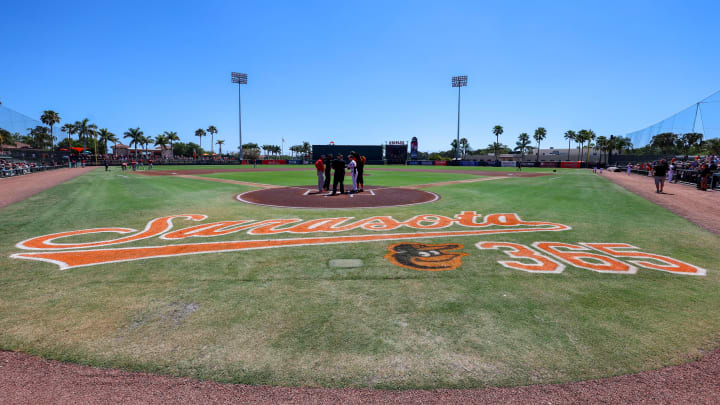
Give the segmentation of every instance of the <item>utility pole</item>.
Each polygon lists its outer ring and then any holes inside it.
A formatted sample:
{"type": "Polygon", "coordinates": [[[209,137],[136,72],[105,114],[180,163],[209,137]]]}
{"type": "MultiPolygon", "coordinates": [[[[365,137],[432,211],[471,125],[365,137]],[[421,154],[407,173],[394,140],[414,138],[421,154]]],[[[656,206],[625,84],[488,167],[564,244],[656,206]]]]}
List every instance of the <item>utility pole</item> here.
{"type": "Polygon", "coordinates": [[[455,157],[457,161],[459,159],[460,139],[460,93],[461,87],[467,86],[467,81],[468,77],[465,75],[460,76],[452,76],[452,87],[458,87],[458,114],[457,127],[456,150],[455,157]]]}
{"type": "Polygon", "coordinates": [[[239,116],[238,114],[239,122],[239,158],[241,162],[243,160],[242,137],[241,111],[241,93],[240,89],[242,84],[247,84],[248,75],[244,73],[231,72],[231,77],[232,83],[238,83],[238,106],[239,116]]]}

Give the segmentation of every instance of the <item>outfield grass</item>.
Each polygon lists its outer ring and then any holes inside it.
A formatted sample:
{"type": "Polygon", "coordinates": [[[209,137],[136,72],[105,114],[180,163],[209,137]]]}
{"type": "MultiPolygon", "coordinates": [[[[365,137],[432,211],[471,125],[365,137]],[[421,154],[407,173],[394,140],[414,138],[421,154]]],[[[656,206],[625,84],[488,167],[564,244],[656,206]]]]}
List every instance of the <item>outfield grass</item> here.
{"type": "MultiPolygon", "coordinates": [[[[463,264],[458,270],[430,273],[396,267],[383,258],[390,242],[298,247],[153,259],[57,271],[57,265],[9,258],[20,240],[49,233],[106,226],[124,226],[142,229],[149,219],[171,214],[192,213],[209,215],[208,221],[297,217],[307,219],[335,216],[321,210],[295,210],[240,204],[231,196],[251,188],[199,180],[97,171],[0,210],[0,349],[18,350],[62,360],[251,384],[382,387],[387,388],[474,387],[568,381],[629,373],[687,361],[716,346],[720,323],[720,280],[717,250],[720,238],[588,171],[565,170],[554,176],[506,179],[430,188],[443,197],[437,202],[415,206],[341,211],[343,216],[391,215],[398,220],[425,213],[452,216],[465,209],[484,213],[517,212],[523,219],[559,222],[573,227],[571,231],[423,240],[428,243],[458,242],[465,245],[463,264]],[[474,243],[487,240],[531,243],[536,241],[587,242],[627,242],[653,253],[664,254],[708,269],[706,277],[691,277],[640,269],[636,275],[600,274],[570,266],[561,274],[533,274],[504,268],[496,262],[507,258],[501,252],[477,250],[474,243]],[[362,268],[339,268],[328,265],[332,258],[362,259],[362,268]]],[[[450,174],[444,168],[435,173],[372,173],[367,184],[391,185],[433,182],[450,174]]],[[[290,180],[312,185],[313,174],[301,172],[258,172],[252,181],[281,184],[290,180]]],[[[154,238],[136,242],[131,246],[148,246],[160,243],[154,238]]],[[[254,238],[238,232],[221,240],[254,238]]]]}
{"type": "MultiPolygon", "coordinates": [[[[368,169],[365,174],[365,185],[392,187],[443,182],[477,178],[481,176],[469,174],[440,172],[434,173],[409,171],[400,173],[396,172],[368,169]]],[[[306,171],[258,171],[228,172],[205,175],[202,177],[209,177],[286,186],[307,185],[317,184],[316,170],[310,168],[306,171]]],[[[352,183],[351,177],[347,175],[345,181],[346,186],[352,183]]]]}

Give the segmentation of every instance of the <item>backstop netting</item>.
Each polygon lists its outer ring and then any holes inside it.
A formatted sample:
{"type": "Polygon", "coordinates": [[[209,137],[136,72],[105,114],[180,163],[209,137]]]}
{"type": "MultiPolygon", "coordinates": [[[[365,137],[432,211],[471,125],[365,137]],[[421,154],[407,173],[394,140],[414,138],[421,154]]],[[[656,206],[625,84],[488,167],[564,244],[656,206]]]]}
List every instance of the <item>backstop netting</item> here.
{"type": "Polygon", "coordinates": [[[43,125],[41,121],[33,119],[25,115],[15,111],[0,104],[0,128],[4,129],[13,134],[27,135],[30,128],[43,125]]]}
{"type": "Polygon", "coordinates": [[[655,135],[668,132],[677,134],[692,133],[702,133],[704,139],[720,138],[720,90],[710,96],[663,120],[646,128],[633,132],[627,134],[635,147],[641,147],[649,144],[655,135]]]}

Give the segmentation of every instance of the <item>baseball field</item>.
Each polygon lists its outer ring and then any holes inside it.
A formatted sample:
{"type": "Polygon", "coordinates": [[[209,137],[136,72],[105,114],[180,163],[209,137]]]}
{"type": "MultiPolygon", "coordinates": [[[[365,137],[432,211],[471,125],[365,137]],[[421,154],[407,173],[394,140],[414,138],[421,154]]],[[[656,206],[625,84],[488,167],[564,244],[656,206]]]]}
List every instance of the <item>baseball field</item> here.
{"type": "Polygon", "coordinates": [[[431,168],[419,170],[367,167],[365,192],[331,197],[317,192],[315,172],[307,166],[266,168],[177,166],[157,168],[150,174],[97,169],[0,210],[0,348],[83,364],[238,383],[292,386],[407,388],[466,388],[564,382],[626,374],[687,362],[718,346],[720,297],[720,237],[588,170],[472,168],[431,168]]]}

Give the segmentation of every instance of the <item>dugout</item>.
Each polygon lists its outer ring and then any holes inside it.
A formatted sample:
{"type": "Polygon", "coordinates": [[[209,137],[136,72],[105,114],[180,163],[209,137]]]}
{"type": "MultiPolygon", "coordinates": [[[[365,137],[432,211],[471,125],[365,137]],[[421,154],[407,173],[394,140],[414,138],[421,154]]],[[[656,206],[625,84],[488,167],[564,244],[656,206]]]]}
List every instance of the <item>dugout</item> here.
{"type": "Polygon", "coordinates": [[[331,155],[336,156],[340,153],[346,160],[351,151],[355,151],[361,155],[366,157],[366,164],[384,164],[382,145],[312,145],[313,156],[312,160],[315,161],[320,158],[321,155],[331,155]]]}

